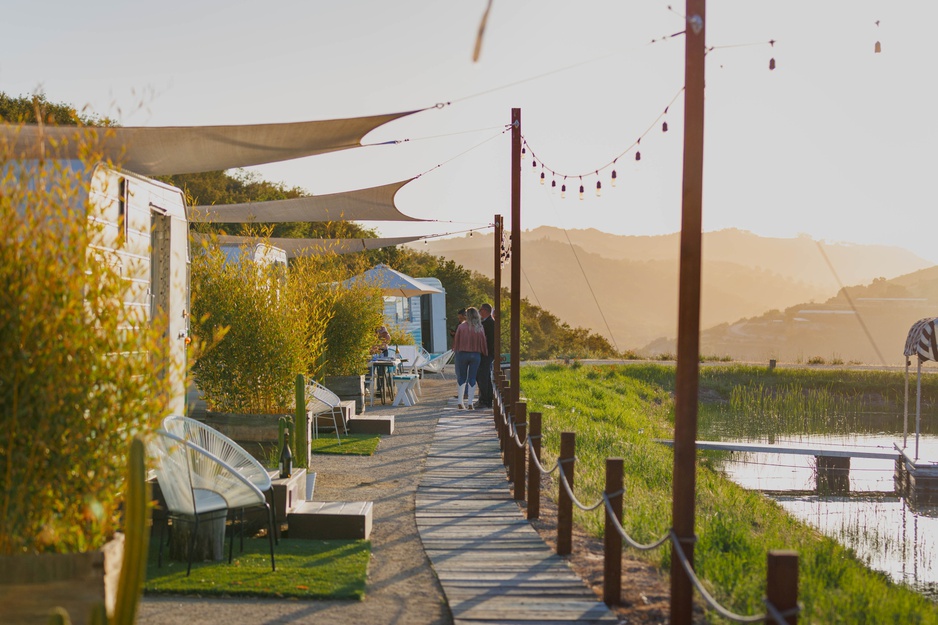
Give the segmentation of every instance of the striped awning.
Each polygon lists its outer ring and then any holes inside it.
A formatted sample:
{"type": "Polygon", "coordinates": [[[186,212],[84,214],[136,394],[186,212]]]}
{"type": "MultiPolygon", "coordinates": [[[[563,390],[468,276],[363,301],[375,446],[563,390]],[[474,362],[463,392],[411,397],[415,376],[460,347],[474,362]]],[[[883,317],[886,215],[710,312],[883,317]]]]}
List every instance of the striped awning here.
{"type": "Polygon", "coordinates": [[[904,353],[905,357],[917,356],[922,360],[938,361],[938,337],[936,337],[936,322],[938,322],[938,318],[925,318],[915,323],[910,330],[906,342],[904,353]]]}

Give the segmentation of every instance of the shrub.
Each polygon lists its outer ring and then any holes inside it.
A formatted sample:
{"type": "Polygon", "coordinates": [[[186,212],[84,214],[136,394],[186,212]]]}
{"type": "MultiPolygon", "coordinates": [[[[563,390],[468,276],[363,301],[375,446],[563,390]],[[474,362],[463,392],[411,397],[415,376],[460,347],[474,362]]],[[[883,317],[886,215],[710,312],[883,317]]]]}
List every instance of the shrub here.
{"type": "Polygon", "coordinates": [[[81,162],[50,159],[30,162],[13,161],[9,152],[0,155],[0,312],[0,502],[0,554],[53,551],[68,552],[96,549],[105,543],[118,525],[118,507],[126,464],[126,450],[132,437],[163,415],[166,396],[158,365],[160,327],[150,326],[122,304],[131,282],[123,279],[107,251],[90,252],[103,234],[90,218],[89,185],[95,157],[89,153],[81,162]]]}
{"type": "Polygon", "coordinates": [[[333,286],[333,317],[329,320],[326,330],[326,347],[321,374],[328,376],[360,375],[366,373],[368,360],[375,342],[375,329],[384,322],[383,309],[383,299],[378,288],[361,284],[354,284],[350,286],[333,286]]]}
{"type": "Polygon", "coordinates": [[[217,343],[208,348],[193,365],[193,373],[210,409],[225,412],[264,413],[288,411],[294,400],[294,380],[297,373],[306,372],[310,364],[310,352],[306,346],[309,336],[309,326],[300,289],[296,288],[281,266],[255,262],[244,252],[238,262],[229,262],[223,252],[206,241],[192,261],[192,332],[200,343],[217,343]]]}

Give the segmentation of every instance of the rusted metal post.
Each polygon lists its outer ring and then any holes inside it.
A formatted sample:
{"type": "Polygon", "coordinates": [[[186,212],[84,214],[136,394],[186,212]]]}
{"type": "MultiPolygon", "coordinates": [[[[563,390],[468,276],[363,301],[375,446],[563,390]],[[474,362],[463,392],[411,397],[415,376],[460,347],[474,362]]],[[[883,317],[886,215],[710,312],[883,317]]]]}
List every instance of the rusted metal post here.
{"type": "Polygon", "coordinates": [[[500,369],[501,339],[501,330],[500,326],[501,310],[502,264],[503,217],[499,215],[494,215],[494,268],[493,272],[494,280],[493,308],[494,326],[494,340],[495,354],[490,354],[493,359],[493,376],[497,382],[500,369]]]}
{"type": "MultiPolygon", "coordinates": [[[[783,613],[797,607],[798,601],[799,560],[797,552],[785,550],[774,550],[768,552],[767,569],[766,596],[767,600],[778,612],[783,613]]],[[[791,625],[795,625],[798,620],[797,613],[786,617],[785,622],[791,625]]],[[[765,622],[775,625],[776,621],[770,617],[765,622]]]]}
{"type": "MultiPolygon", "coordinates": [[[[706,0],[686,0],[685,59],[685,126],[683,165],[682,222],[680,251],[678,333],[675,403],[675,424],[672,520],[681,549],[692,566],[694,561],[697,415],[700,307],[701,247],[704,119],[704,100],[706,0]]],[[[671,622],[675,625],[691,625],[693,613],[693,585],[681,566],[673,565],[671,569],[671,622]]],[[[672,562],[677,562],[677,555],[672,555],[672,562]]]]}
{"type": "Polygon", "coordinates": [[[515,500],[525,500],[526,460],[527,416],[526,403],[522,402],[516,405],[515,418],[515,424],[518,440],[522,443],[521,447],[512,439],[512,446],[515,455],[515,459],[513,465],[514,473],[513,477],[514,485],[513,487],[515,500]]]}
{"type": "MultiPolygon", "coordinates": [[[[557,555],[569,555],[572,550],[572,544],[573,506],[571,497],[561,483],[559,483],[557,533],[557,555]]],[[[571,491],[573,491],[574,483],[575,455],[575,442],[576,434],[572,432],[561,432],[561,441],[560,454],[558,461],[571,491]]]]}
{"type": "Polygon", "coordinates": [[[519,401],[520,395],[520,347],[521,325],[521,171],[522,164],[521,157],[522,142],[521,127],[521,108],[513,108],[511,116],[512,129],[511,134],[511,290],[510,367],[511,395],[506,404],[510,407],[519,401]]]}
{"type": "Polygon", "coordinates": [[[623,509],[623,477],[624,463],[622,458],[606,458],[606,480],[605,493],[610,502],[611,511],[605,508],[604,549],[603,602],[611,606],[621,604],[622,553],[622,537],[610,518],[610,514],[615,515],[615,519],[621,524],[623,509]]]}
{"type": "Polygon", "coordinates": [[[540,461],[541,433],[542,416],[540,412],[531,412],[528,419],[531,442],[529,450],[527,512],[527,519],[539,519],[540,490],[540,471],[534,460],[540,461]]]}

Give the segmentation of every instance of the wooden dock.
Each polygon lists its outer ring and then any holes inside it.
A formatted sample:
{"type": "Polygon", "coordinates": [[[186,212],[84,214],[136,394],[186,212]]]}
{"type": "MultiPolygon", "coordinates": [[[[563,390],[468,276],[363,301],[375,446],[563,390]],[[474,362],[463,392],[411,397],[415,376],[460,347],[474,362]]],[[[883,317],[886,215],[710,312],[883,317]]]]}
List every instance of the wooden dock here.
{"type": "Polygon", "coordinates": [[[426,552],[439,578],[457,625],[559,623],[618,623],[617,619],[564,560],[552,552],[526,520],[510,492],[490,411],[461,411],[448,407],[440,418],[423,477],[416,493],[416,522],[426,552]]]}

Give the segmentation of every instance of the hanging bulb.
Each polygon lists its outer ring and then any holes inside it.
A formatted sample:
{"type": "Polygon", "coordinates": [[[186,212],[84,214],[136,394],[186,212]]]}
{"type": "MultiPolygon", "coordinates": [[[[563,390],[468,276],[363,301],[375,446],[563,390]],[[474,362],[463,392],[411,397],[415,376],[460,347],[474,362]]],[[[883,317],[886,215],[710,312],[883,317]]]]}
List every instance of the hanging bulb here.
{"type": "Polygon", "coordinates": [[[428,245],[428,242],[425,238],[424,241],[425,246],[428,245]]]}
{"type": "Polygon", "coordinates": [[[583,185],[581,184],[579,187],[579,199],[582,200],[584,199],[584,194],[585,190],[583,185]]]}
{"type": "Polygon", "coordinates": [[[556,184],[556,180],[552,180],[551,186],[551,190],[554,191],[557,185],[556,184]]]}
{"type": "Polygon", "coordinates": [[[637,151],[635,155],[635,159],[636,161],[640,161],[641,159],[641,155],[640,151],[637,151]]]}
{"type": "Polygon", "coordinates": [[[542,171],[540,175],[540,184],[543,185],[545,184],[545,173],[542,171]]]}
{"type": "Polygon", "coordinates": [[[532,167],[535,168],[537,167],[537,164],[536,159],[532,159],[532,167]]]}
{"type": "Polygon", "coordinates": [[[616,170],[612,170],[611,177],[611,181],[612,187],[616,187],[617,178],[617,174],[616,170]]]}
{"type": "Polygon", "coordinates": [[[596,196],[599,197],[601,196],[601,187],[602,189],[601,181],[597,180],[596,187],[596,196]]]}
{"type": "Polygon", "coordinates": [[[526,146],[523,146],[521,152],[522,155],[525,155],[526,153],[526,146]]]}
{"type": "Polygon", "coordinates": [[[668,130],[668,125],[667,121],[664,121],[662,125],[662,132],[667,132],[668,130]]]}
{"type": "Polygon", "coordinates": [[[474,233],[475,232],[470,230],[469,235],[470,238],[472,238],[474,233]]]}
{"type": "Polygon", "coordinates": [[[776,63],[774,57],[770,59],[769,64],[769,68],[770,70],[774,70],[776,66],[776,63]]]}
{"type": "Polygon", "coordinates": [[[561,199],[563,199],[565,198],[566,190],[566,186],[564,183],[561,187],[561,199]]]}
{"type": "Polygon", "coordinates": [[[881,43],[878,41],[876,41],[874,47],[874,53],[881,53],[881,43]]]}

